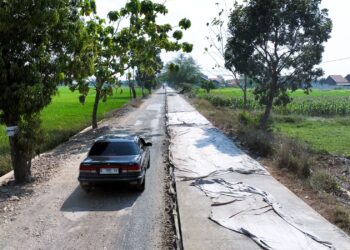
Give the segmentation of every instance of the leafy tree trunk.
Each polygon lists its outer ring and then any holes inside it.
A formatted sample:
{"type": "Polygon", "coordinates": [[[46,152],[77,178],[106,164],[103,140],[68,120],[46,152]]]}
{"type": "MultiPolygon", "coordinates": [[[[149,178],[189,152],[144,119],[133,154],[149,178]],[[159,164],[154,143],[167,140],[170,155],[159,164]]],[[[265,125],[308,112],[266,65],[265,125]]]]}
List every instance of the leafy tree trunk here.
{"type": "Polygon", "coordinates": [[[261,129],[265,129],[269,118],[270,116],[273,105],[274,97],[276,93],[277,80],[277,76],[278,75],[274,74],[271,87],[270,88],[271,90],[267,98],[267,102],[265,107],[265,111],[263,116],[260,121],[259,128],[261,129]]]}
{"type": "Polygon", "coordinates": [[[141,85],[142,93],[142,98],[145,98],[144,86],[143,82],[141,85]]]}
{"type": "Polygon", "coordinates": [[[265,129],[266,127],[267,122],[270,116],[273,104],[273,100],[270,100],[268,104],[265,107],[265,111],[263,116],[260,121],[259,128],[261,129],[265,129]]]}
{"type": "Polygon", "coordinates": [[[21,146],[20,147],[19,137],[17,133],[15,136],[13,136],[9,137],[10,145],[11,157],[12,165],[16,182],[21,183],[26,183],[31,181],[31,157],[24,153],[20,150],[21,146]]]}
{"type": "Polygon", "coordinates": [[[93,109],[92,118],[92,128],[95,129],[98,127],[97,122],[97,112],[100,99],[100,94],[101,94],[99,89],[96,89],[96,93],[95,98],[93,109]]]}
{"type": "Polygon", "coordinates": [[[136,91],[134,85],[130,80],[129,82],[130,96],[131,97],[129,98],[136,99],[137,96],[136,91]]]}
{"type": "Polygon", "coordinates": [[[130,86],[132,93],[132,98],[135,99],[136,99],[137,96],[135,88],[133,84],[131,84],[131,88],[130,86]]]}
{"type": "Polygon", "coordinates": [[[243,102],[244,102],[243,104],[245,109],[247,109],[247,79],[248,78],[244,77],[244,86],[242,86],[243,88],[242,87],[243,97],[243,102]]]}

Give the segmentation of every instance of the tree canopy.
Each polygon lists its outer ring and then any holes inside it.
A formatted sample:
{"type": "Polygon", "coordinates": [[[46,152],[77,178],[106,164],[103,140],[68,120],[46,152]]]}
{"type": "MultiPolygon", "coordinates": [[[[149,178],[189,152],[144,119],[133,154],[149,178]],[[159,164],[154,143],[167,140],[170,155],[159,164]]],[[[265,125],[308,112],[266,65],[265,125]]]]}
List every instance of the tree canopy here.
{"type": "Polygon", "coordinates": [[[332,23],[328,16],[328,11],[319,7],[321,0],[250,0],[243,4],[236,4],[230,16],[229,27],[230,36],[228,39],[225,54],[226,68],[234,67],[240,74],[244,74],[253,79],[256,85],[254,92],[256,99],[266,107],[260,125],[261,129],[265,126],[273,105],[284,105],[291,101],[287,91],[302,88],[306,93],[310,89],[312,80],[322,75],[322,69],[314,67],[321,62],[324,44],[329,38],[332,27],[332,23]]]}
{"type": "Polygon", "coordinates": [[[156,76],[160,73],[162,68],[163,68],[163,62],[161,59],[160,55],[161,51],[159,48],[155,48],[151,45],[147,50],[149,54],[149,58],[146,59],[146,61],[140,63],[137,69],[135,78],[137,82],[142,89],[142,94],[144,97],[144,88],[146,88],[150,93],[152,92],[152,88],[156,87],[157,83],[157,79],[156,76]],[[142,67],[144,63],[148,63],[152,68],[152,70],[146,70],[146,67],[142,67]]]}
{"type": "Polygon", "coordinates": [[[56,93],[58,84],[67,81],[84,77],[92,72],[89,54],[85,51],[87,33],[84,28],[84,24],[81,16],[90,14],[95,9],[94,1],[82,0],[75,1],[65,0],[45,1],[18,0],[0,1],[0,98],[1,122],[8,126],[18,126],[22,131],[10,137],[11,155],[16,181],[23,182],[30,180],[30,162],[34,149],[33,144],[35,140],[40,123],[38,113],[51,102],[51,97],[56,93]]]}
{"type": "MultiPolygon", "coordinates": [[[[107,26],[105,21],[96,16],[87,22],[87,29],[90,34],[95,53],[94,60],[94,76],[97,78],[93,85],[96,92],[95,97],[94,108],[92,114],[92,127],[97,128],[97,111],[100,100],[106,101],[108,95],[112,95],[113,87],[119,82],[117,77],[125,74],[128,69],[135,69],[148,75],[154,74],[158,66],[154,63],[156,50],[175,51],[181,50],[189,53],[192,49],[192,45],[185,42],[178,42],[182,37],[182,30],[190,28],[191,22],[185,18],[179,21],[178,28],[173,34],[173,40],[170,35],[173,28],[170,24],[159,24],[155,21],[159,15],[165,15],[168,11],[166,7],[162,4],[154,3],[149,0],[130,0],[119,10],[109,12],[108,17],[109,21],[107,26]],[[123,27],[119,24],[125,20],[123,27]]],[[[71,89],[78,88],[82,95],[86,96],[91,86],[90,81],[79,81],[78,84],[73,85],[71,89]]],[[[135,96],[136,94],[132,83],[130,86],[135,96]]],[[[127,78],[131,79],[131,73],[127,73],[127,78]]]]}
{"type": "Polygon", "coordinates": [[[161,76],[161,80],[176,85],[180,85],[184,83],[191,84],[200,84],[201,80],[201,71],[199,66],[191,56],[187,56],[181,53],[174,60],[167,64],[164,71],[161,76]]]}

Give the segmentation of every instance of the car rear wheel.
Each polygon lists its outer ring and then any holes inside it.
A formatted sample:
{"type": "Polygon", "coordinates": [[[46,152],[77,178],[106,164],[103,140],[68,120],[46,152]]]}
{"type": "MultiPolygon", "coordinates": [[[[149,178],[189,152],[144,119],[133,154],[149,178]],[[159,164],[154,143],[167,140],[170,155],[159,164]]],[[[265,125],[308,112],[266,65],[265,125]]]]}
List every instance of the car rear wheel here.
{"type": "Polygon", "coordinates": [[[143,180],[139,182],[136,186],[136,190],[141,192],[145,190],[146,176],[144,176],[143,180]]]}
{"type": "Polygon", "coordinates": [[[84,183],[80,183],[81,188],[86,192],[90,192],[92,188],[90,184],[84,183]]]}

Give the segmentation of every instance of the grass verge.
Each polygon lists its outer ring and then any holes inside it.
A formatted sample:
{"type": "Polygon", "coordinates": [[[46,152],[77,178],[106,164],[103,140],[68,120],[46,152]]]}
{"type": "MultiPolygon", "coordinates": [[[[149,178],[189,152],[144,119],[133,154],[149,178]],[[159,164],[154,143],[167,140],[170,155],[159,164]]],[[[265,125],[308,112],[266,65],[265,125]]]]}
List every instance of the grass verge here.
{"type": "MultiPolygon", "coordinates": [[[[70,91],[67,87],[60,87],[57,95],[53,99],[52,103],[41,112],[42,126],[45,132],[45,142],[40,146],[39,151],[42,152],[53,148],[59,144],[67,140],[72,136],[86,127],[90,126],[95,91],[90,91],[87,97],[84,105],[79,103],[79,93],[70,91]]],[[[98,112],[98,120],[103,119],[110,112],[121,107],[130,101],[130,94],[128,88],[120,88],[115,91],[113,96],[109,97],[106,102],[100,102],[98,112]]],[[[0,176],[10,171],[11,169],[11,165],[9,151],[9,143],[6,135],[4,126],[0,126],[0,176]]],[[[141,89],[137,88],[137,96],[141,96],[141,89]]],[[[133,104],[136,108],[139,104],[139,101],[133,101],[133,104]]]]}

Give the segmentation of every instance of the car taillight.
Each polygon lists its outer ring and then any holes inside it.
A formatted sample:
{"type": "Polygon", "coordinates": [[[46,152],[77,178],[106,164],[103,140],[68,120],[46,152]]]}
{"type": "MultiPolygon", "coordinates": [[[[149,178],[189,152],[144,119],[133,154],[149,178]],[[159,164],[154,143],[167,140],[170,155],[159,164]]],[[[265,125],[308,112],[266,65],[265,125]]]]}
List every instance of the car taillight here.
{"type": "Polygon", "coordinates": [[[97,173],[97,167],[92,165],[88,165],[80,164],[80,169],[78,170],[82,173],[97,173]]]}
{"type": "Polygon", "coordinates": [[[141,166],[137,164],[133,164],[133,165],[126,166],[124,171],[127,172],[131,172],[129,173],[134,172],[140,172],[141,170],[141,166]]]}

